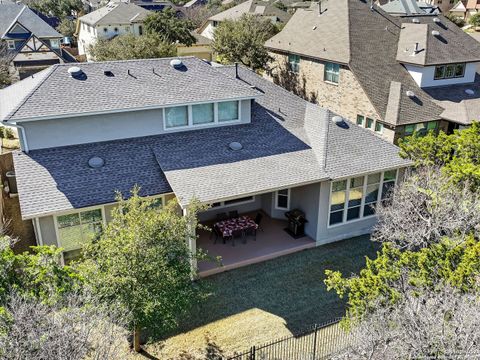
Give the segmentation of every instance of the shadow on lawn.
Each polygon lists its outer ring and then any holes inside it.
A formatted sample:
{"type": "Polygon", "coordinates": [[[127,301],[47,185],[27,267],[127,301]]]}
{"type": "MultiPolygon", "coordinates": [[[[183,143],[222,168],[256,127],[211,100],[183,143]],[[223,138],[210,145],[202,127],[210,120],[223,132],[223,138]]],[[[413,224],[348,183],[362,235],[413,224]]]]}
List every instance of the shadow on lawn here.
{"type": "Polygon", "coordinates": [[[345,301],[341,300],[334,292],[327,292],[326,287],[323,282],[325,269],[339,270],[344,274],[357,273],[365,264],[365,256],[374,257],[379,246],[369,240],[369,236],[361,236],[282,257],[261,263],[219,274],[201,280],[213,290],[205,302],[193,308],[189,315],[182,319],[180,326],[177,330],[164,338],[188,331],[206,324],[255,308],[276,315],[284,320],[289,331],[294,333],[304,329],[316,323],[322,323],[344,315],[345,307],[345,301]]]}

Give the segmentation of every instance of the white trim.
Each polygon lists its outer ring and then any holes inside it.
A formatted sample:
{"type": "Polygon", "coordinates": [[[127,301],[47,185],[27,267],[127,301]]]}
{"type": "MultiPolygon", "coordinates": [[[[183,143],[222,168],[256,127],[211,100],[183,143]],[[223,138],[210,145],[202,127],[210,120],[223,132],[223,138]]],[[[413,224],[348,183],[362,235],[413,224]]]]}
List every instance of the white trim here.
{"type": "Polygon", "coordinates": [[[376,213],[370,215],[364,216],[364,211],[366,195],[367,194],[366,190],[368,186],[368,176],[373,174],[380,173],[380,179],[378,183],[371,184],[369,185],[374,185],[378,184],[379,188],[378,189],[377,197],[376,201],[371,203],[377,204],[383,199],[381,198],[382,194],[384,181],[384,176],[385,172],[392,171],[396,171],[395,181],[395,185],[397,184],[400,168],[396,168],[387,170],[374,172],[367,174],[340,179],[330,180],[330,187],[328,205],[327,229],[333,228],[360,221],[376,217],[376,213]],[[330,225],[331,205],[333,183],[340,181],[346,181],[345,197],[345,201],[343,209],[342,222],[330,225]],[[363,190],[360,208],[360,213],[358,218],[347,221],[348,209],[348,205],[350,189],[350,179],[364,176],[363,190]]]}
{"type": "Polygon", "coordinates": [[[38,242],[38,245],[42,246],[44,245],[43,240],[39,218],[35,218],[31,220],[34,226],[35,235],[38,242]]]}
{"type": "Polygon", "coordinates": [[[275,202],[274,207],[275,205],[275,210],[290,210],[291,194],[291,189],[289,188],[287,189],[281,189],[274,192],[275,198],[275,202]],[[279,195],[282,196],[287,196],[287,207],[280,207],[278,204],[278,197],[279,195]],[[279,190],[280,191],[284,191],[282,190],[287,190],[287,194],[279,194],[279,190]]]}
{"type": "Polygon", "coordinates": [[[13,40],[7,40],[7,45],[9,50],[14,50],[16,48],[15,45],[15,41],[13,40]],[[13,43],[13,47],[12,45],[13,43]]]}
{"type": "Polygon", "coordinates": [[[251,199],[234,203],[225,205],[225,201],[233,201],[236,199],[235,198],[227,200],[222,201],[215,201],[210,203],[210,205],[213,205],[213,203],[220,203],[221,205],[213,207],[213,206],[206,210],[207,211],[215,210],[220,209],[227,208],[250,203],[255,202],[257,196],[253,195],[247,195],[245,196],[237,197],[237,199],[239,199],[247,197],[251,197],[251,199]]]}
{"type": "MultiPolygon", "coordinates": [[[[134,108],[120,109],[97,111],[84,112],[64,114],[39,116],[31,118],[12,119],[12,121],[17,122],[25,122],[57,119],[72,118],[87,116],[98,115],[113,114],[127,112],[133,112],[137,111],[150,110],[163,109],[169,107],[184,106],[217,102],[239,101],[255,99],[264,95],[261,94],[257,95],[253,95],[248,97],[244,97],[227,99],[204,101],[185,103],[157,105],[146,106],[134,108]]],[[[231,121],[226,121],[226,123],[231,123],[231,121]]]]}

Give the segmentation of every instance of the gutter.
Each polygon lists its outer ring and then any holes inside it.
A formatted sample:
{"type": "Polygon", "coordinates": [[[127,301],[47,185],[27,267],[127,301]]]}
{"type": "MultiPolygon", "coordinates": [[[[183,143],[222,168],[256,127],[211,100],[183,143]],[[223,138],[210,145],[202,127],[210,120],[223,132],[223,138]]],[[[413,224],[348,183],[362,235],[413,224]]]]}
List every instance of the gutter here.
{"type": "Polygon", "coordinates": [[[24,149],[23,149],[27,154],[29,153],[29,149],[27,141],[26,136],[25,128],[23,126],[16,124],[11,123],[7,123],[6,122],[7,126],[11,126],[21,130],[20,131],[21,135],[24,149]]]}

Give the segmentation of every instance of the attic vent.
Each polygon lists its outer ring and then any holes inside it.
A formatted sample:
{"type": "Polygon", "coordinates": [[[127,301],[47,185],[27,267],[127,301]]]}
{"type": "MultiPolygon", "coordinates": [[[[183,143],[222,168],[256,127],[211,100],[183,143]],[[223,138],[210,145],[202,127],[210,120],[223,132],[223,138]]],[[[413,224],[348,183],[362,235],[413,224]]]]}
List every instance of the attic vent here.
{"type": "Polygon", "coordinates": [[[73,67],[69,67],[68,70],[67,70],[71,77],[75,79],[80,79],[85,76],[84,72],[80,68],[76,66],[71,66],[73,67]]]}
{"type": "Polygon", "coordinates": [[[112,77],[114,76],[113,72],[109,70],[105,70],[104,73],[104,75],[108,77],[112,77]]]}
{"type": "Polygon", "coordinates": [[[416,18],[413,18],[412,21],[412,23],[418,24],[419,22],[420,24],[420,20],[416,18]]]}
{"type": "Polygon", "coordinates": [[[94,169],[103,167],[105,162],[104,161],[102,158],[98,157],[93,157],[88,160],[88,164],[91,168],[95,168],[94,169]]]}
{"type": "Polygon", "coordinates": [[[346,123],[342,117],[337,115],[332,117],[332,121],[338,126],[344,129],[348,129],[349,127],[347,123],[346,123]]]}
{"type": "Polygon", "coordinates": [[[441,21],[438,17],[434,17],[433,20],[433,22],[438,23],[442,22],[441,21]]]}
{"type": "Polygon", "coordinates": [[[229,148],[234,151],[237,151],[242,149],[243,147],[241,143],[237,142],[232,142],[229,144],[229,148]]]}
{"type": "Polygon", "coordinates": [[[465,92],[467,95],[474,95],[475,93],[475,91],[471,89],[466,89],[465,92]]]}
{"type": "Polygon", "coordinates": [[[316,30],[317,27],[315,26],[313,26],[312,30],[316,30]]]}
{"type": "Polygon", "coordinates": [[[415,97],[415,93],[413,91],[409,90],[407,92],[406,90],[406,94],[409,98],[413,98],[415,97]]]}
{"type": "Polygon", "coordinates": [[[432,35],[437,37],[438,36],[440,35],[440,32],[436,30],[433,30],[431,33],[432,35]]]}
{"type": "Polygon", "coordinates": [[[179,69],[183,67],[184,66],[183,62],[179,59],[174,59],[170,61],[170,66],[176,69],[179,69]]]}

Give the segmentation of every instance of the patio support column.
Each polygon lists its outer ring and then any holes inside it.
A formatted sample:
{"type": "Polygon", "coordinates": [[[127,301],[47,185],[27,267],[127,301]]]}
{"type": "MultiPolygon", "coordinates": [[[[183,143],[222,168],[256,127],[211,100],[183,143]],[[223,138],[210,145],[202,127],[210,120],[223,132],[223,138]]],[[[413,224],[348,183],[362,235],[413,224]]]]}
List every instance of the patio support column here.
{"type": "MultiPolygon", "coordinates": [[[[194,226],[190,222],[189,227],[189,231],[190,235],[187,240],[188,242],[188,246],[192,254],[196,254],[196,230],[194,226]]],[[[191,262],[191,267],[193,272],[196,272],[197,268],[197,262],[196,258],[192,258],[190,262],[191,262]]],[[[182,210],[184,215],[182,216],[187,217],[189,211],[188,207],[187,207],[182,210]]]]}

